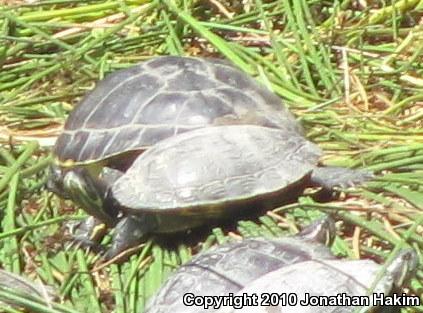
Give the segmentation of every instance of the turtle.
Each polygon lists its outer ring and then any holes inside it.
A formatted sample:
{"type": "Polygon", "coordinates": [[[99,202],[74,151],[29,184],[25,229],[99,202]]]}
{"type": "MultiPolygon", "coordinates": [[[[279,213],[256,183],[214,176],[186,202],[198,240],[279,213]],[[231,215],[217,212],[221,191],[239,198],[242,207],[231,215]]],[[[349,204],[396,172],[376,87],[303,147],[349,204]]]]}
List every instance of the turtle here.
{"type": "Polygon", "coordinates": [[[117,211],[110,208],[106,214],[101,202],[95,201],[96,193],[91,194],[76,183],[70,187],[63,184],[64,178],[69,172],[82,177],[90,176],[96,180],[98,193],[106,192],[108,182],[99,177],[101,170],[108,167],[124,172],[138,155],[161,140],[189,131],[203,127],[230,124],[250,124],[276,128],[302,133],[302,127],[278,97],[251,77],[221,59],[168,56],[162,56],[153,58],[139,64],[113,73],[97,83],[96,87],[90,92],[70,114],[66,121],[63,131],[58,138],[53,149],[55,160],[54,164],[50,169],[49,189],[64,198],[70,198],[91,215],[111,226],[115,225],[117,211]],[[88,197],[93,197],[87,202],[88,197]]]}
{"type": "MultiPolygon", "coordinates": [[[[245,306],[241,308],[226,306],[214,311],[219,313],[328,313],[379,312],[383,313],[392,312],[399,312],[400,308],[387,298],[397,296],[403,286],[413,276],[418,264],[418,258],[414,249],[402,249],[393,261],[387,266],[382,266],[370,259],[352,260],[340,260],[317,259],[300,262],[277,269],[264,275],[250,283],[244,288],[236,293],[233,297],[249,295],[257,295],[257,301],[254,306],[245,306]],[[384,299],[381,304],[380,299],[384,299]]],[[[199,313],[203,310],[197,307],[199,313]]]]}
{"type": "MultiPolygon", "coordinates": [[[[359,183],[371,178],[372,174],[365,170],[355,170],[344,168],[319,166],[319,162],[322,152],[320,148],[297,133],[279,129],[252,125],[227,125],[201,128],[162,140],[140,155],[133,163],[130,168],[115,181],[111,183],[103,199],[98,195],[99,201],[106,204],[115,203],[113,207],[119,212],[111,246],[104,255],[104,259],[110,259],[128,248],[136,246],[142,242],[147,234],[175,233],[205,225],[210,226],[223,220],[232,220],[236,218],[253,214],[257,211],[272,209],[298,197],[307,186],[317,185],[329,190],[342,183],[359,183]]],[[[64,183],[71,187],[73,183],[94,194],[96,190],[88,177],[81,177],[70,172],[64,179],[64,183]]]]}
{"type": "MultiPolygon", "coordinates": [[[[57,298],[57,293],[51,286],[47,286],[38,282],[34,282],[23,276],[4,270],[0,270],[0,288],[10,290],[14,293],[18,294],[24,298],[35,298],[44,300],[46,302],[50,302],[57,298]]],[[[7,304],[15,306],[19,306],[19,304],[8,298],[3,300],[0,296],[0,304],[2,300],[7,304]]]]}
{"type": "Polygon", "coordinates": [[[177,313],[212,312],[206,308],[201,310],[197,307],[184,305],[183,300],[184,294],[192,293],[198,296],[222,296],[237,292],[256,279],[276,269],[296,263],[316,259],[331,259],[335,258],[328,247],[333,241],[335,234],[335,222],[327,216],[317,219],[295,236],[271,238],[251,237],[240,241],[223,244],[196,256],[189,262],[181,266],[164,284],[153,298],[149,302],[144,313],[177,313]]]}

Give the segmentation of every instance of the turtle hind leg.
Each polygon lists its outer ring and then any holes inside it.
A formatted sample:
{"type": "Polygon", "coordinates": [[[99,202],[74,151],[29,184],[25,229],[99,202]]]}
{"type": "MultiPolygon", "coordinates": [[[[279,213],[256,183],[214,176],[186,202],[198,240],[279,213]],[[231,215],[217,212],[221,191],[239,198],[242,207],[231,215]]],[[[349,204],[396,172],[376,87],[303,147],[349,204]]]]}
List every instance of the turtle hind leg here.
{"type": "Polygon", "coordinates": [[[314,242],[318,242],[327,246],[331,246],[335,238],[336,234],[336,229],[335,222],[329,215],[325,215],[325,216],[314,221],[303,229],[298,235],[300,237],[307,240],[314,242]]]}
{"type": "Polygon", "coordinates": [[[103,259],[107,261],[115,258],[119,258],[119,256],[128,250],[137,246],[141,244],[146,234],[152,232],[156,227],[157,223],[154,217],[146,214],[138,216],[126,216],[121,219],[117,224],[114,230],[111,247],[107,250],[103,258],[103,259]]]}
{"type": "Polygon", "coordinates": [[[316,167],[313,171],[311,177],[311,182],[313,186],[320,186],[324,189],[330,191],[336,187],[345,188],[352,187],[363,183],[374,178],[374,173],[364,170],[360,170],[337,167],[316,167]]]}

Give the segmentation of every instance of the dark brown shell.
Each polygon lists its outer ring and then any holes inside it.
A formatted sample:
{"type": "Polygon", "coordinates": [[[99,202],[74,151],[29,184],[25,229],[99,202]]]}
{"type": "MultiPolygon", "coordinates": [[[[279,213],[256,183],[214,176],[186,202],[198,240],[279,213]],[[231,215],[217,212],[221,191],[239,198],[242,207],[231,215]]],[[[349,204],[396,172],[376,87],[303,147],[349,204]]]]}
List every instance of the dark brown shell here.
{"type": "Polygon", "coordinates": [[[163,139],[186,131],[211,125],[232,124],[252,124],[286,129],[301,132],[301,128],[293,116],[284,106],[279,98],[241,71],[221,61],[195,58],[166,56],[155,58],[135,66],[115,72],[98,82],[96,88],[86,96],[78,106],[72,111],[67,120],[63,132],[59,137],[53,150],[61,162],[68,160],[78,163],[88,163],[104,159],[130,151],[141,151],[163,139]]]}
{"type": "Polygon", "coordinates": [[[262,276],[277,269],[297,263],[317,259],[333,259],[330,249],[319,243],[305,241],[297,237],[287,237],[276,239],[253,238],[220,246],[213,250],[200,254],[188,263],[182,266],[170,277],[157,294],[149,303],[146,313],[179,313],[214,312],[213,308],[207,311],[195,306],[187,307],[182,302],[182,296],[187,293],[192,293],[196,296],[226,296],[230,293],[236,293],[253,281],[262,276]]]}
{"type": "Polygon", "coordinates": [[[317,165],[321,152],[319,147],[295,133],[291,133],[277,129],[250,125],[231,125],[225,126],[201,128],[161,141],[139,156],[128,170],[111,187],[113,196],[120,205],[136,214],[147,212],[156,213],[160,211],[169,213],[182,210],[187,214],[201,216],[204,220],[207,212],[215,216],[221,216],[233,209],[237,210],[258,199],[262,201],[284,201],[284,195],[290,193],[293,186],[300,190],[305,187],[303,183],[317,165]]]}

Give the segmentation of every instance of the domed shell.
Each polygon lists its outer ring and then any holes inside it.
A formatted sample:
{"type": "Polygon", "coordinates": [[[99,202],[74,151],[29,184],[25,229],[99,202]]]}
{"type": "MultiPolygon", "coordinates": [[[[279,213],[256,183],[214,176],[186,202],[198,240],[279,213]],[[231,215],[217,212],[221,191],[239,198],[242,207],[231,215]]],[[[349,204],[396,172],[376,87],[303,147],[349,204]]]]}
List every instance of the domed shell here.
{"type": "Polygon", "coordinates": [[[246,125],[233,125],[198,129],[161,141],[138,157],[124,175],[120,177],[112,187],[112,194],[121,206],[135,213],[181,210],[192,215],[207,217],[207,213],[217,215],[243,204],[248,207],[249,201],[260,199],[260,203],[269,200],[282,199],[285,194],[300,189],[318,162],[321,152],[317,146],[295,133],[265,127],[246,125]]]}
{"type": "Polygon", "coordinates": [[[63,133],[59,137],[54,148],[54,152],[60,162],[69,161],[73,164],[94,162],[129,151],[143,150],[161,140],[183,132],[211,125],[230,124],[253,124],[301,132],[301,127],[278,97],[243,72],[219,60],[168,56],[155,58],[135,66],[114,72],[101,81],[97,85],[70,114],[66,122],[63,133]]]}
{"type": "Polygon", "coordinates": [[[182,301],[183,294],[192,293],[197,296],[220,296],[235,293],[256,279],[276,269],[296,263],[314,259],[333,259],[334,257],[328,248],[322,244],[306,241],[298,237],[287,237],[275,239],[253,238],[237,242],[225,244],[214,249],[196,256],[193,260],[179,268],[166,282],[155,297],[150,301],[145,313],[180,313],[211,312],[215,310],[201,310],[194,306],[185,306],[182,301]]]}
{"type": "MultiPolygon", "coordinates": [[[[55,298],[57,298],[57,295],[54,289],[50,286],[44,285],[38,282],[34,282],[23,276],[18,275],[14,273],[3,270],[0,269],[0,287],[9,289],[23,296],[28,297],[35,297],[42,298],[48,301],[51,301],[55,298]]],[[[13,305],[15,304],[12,300],[7,302],[13,305]]],[[[2,303],[0,300],[0,304],[2,303]]]]}
{"type": "MultiPolygon", "coordinates": [[[[303,305],[299,302],[309,298],[306,294],[313,296],[318,296],[322,299],[325,297],[335,297],[339,294],[345,293],[348,297],[368,295],[368,290],[372,290],[373,285],[379,274],[381,269],[380,265],[371,260],[355,260],[351,261],[339,260],[312,260],[290,265],[269,273],[259,278],[237,293],[236,295],[249,294],[257,294],[259,299],[264,299],[260,296],[264,293],[287,294],[293,294],[297,300],[296,304],[281,306],[263,306],[245,307],[237,310],[227,307],[214,312],[221,313],[265,313],[269,312],[276,313],[351,313],[356,312],[358,306],[336,305],[303,305]]],[[[378,282],[373,292],[387,294],[393,286],[392,275],[385,275],[378,282]]]]}

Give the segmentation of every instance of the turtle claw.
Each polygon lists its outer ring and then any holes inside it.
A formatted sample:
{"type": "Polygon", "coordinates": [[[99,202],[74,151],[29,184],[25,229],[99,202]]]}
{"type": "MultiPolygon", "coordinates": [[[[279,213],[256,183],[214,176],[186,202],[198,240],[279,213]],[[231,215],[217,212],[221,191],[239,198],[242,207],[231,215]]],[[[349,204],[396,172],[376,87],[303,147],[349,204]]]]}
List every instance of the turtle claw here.
{"type": "Polygon", "coordinates": [[[336,230],[335,221],[328,215],[326,215],[314,221],[302,230],[297,236],[312,242],[318,242],[327,246],[331,246],[335,238],[336,234],[336,230]]]}

